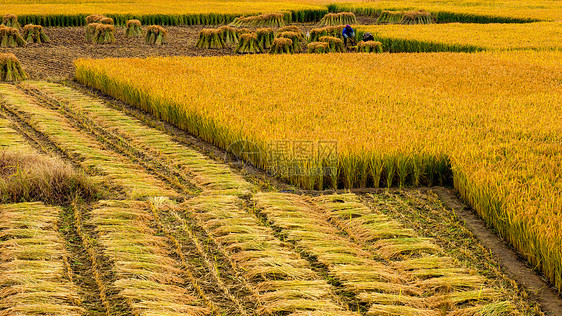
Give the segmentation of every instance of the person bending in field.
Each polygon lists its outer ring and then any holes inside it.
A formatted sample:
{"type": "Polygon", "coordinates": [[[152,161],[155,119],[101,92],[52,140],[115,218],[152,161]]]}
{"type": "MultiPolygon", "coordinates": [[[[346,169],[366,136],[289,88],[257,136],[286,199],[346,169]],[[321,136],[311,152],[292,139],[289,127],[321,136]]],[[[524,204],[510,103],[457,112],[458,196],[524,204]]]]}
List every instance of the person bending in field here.
{"type": "Polygon", "coordinates": [[[348,38],[352,44],[355,43],[355,32],[350,25],[345,25],[347,26],[343,29],[342,34],[344,38],[344,46],[348,47],[347,46],[347,44],[348,38]]]}

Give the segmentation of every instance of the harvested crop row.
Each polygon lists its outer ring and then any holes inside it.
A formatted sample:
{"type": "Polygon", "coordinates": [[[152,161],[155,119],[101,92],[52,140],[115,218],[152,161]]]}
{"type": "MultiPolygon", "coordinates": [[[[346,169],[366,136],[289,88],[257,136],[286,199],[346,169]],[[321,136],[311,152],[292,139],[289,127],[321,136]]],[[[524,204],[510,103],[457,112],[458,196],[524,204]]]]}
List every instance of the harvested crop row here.
{"type": "Polygon", "coordinates": [[[252,186],[240,176],[232,172],[227,166],[215,162],[196,151],[179,144],[167,134],[154,128],[148,127],[137,119],[127,115],[120,111],[112,108],[98,99],[84,95],[71,88],[57,84],[44,82],[26,82],[22,87],[36,88],[62,103],[79,115],[93,121],[97,125],[122,137],[130,144],[142,150],[146,155],[150,155],[155,160],[163,160],[170,166],[184,173],[188,179],[203,190],[204,194],[213,192],[222,194],[229,193],[237,194],[249,190],[252,186]]]}
{"type": "Polygon", "coordinates": [[[328,283],[312,270],[308,263],[279,240],[274,237],[273,231],[269,228],[261,225],[255,217],[240,208],[241,200],[233,196],[218,196],[200,196],[190,200],[183,205],[186,209],[186,216],[196,218],[200,226],[204,227],[211,239],[223,250],[226,257],[231,258],[233,266],[242,273],[249,282],[254,285],[256,296],[260,299],[261,307],[257,312],[263,314],[283,315],[287,313],[309,312],[320,315],[356,315],[345,311],[343,307],[338,303],[332,292],[332,288],[328,283]]]}
{"type": "Polygon", "coordinates": [[[196,294],[182,286],[187,282],[178,262],[171,256],[165,238],[157,236],[155,231],[147,224],[154,220],[148,209],[147,202],[127,201],[101,201],[91,213],[91,218],[87,224],[94,225],[99,239],[99,243],[104,247],[104,252],[114,263],[116,280],[113,285],[119,291],[119,295],[127,300],[134,314],[169,315],[203,315],[208,314],[208,310],[197,298],[196,294]]]}
{"type": "Polygon", "coordinates": [[[30,315],[34,314],[83,315],[85,311],[81,306],[81,300],[76,286],[72,281],[68,265],[68,255],[65,249],[63,240],[57,232],[56,222],[61,209],[46,206],[41,203],[0,204],[0,272],[0,315],[30,315]]]}
{"type": "Polygon", "coordinates": [[[0,111],[0,135],[3,135],[0,138],[0,153],[5,150],[18,151],[32,151],[32,148],[26,140],[17,132],[11,127],[11,123],[6,119],[3,116],[0,111]]]}
{"type": "Polygon", "coordinates": [[[12,86],[2,85],[0,91],[6,102],[6,107],[13,112],[18,112],[23,120],[21,113],[25,113],[25,121],[42,133],[60,149],[77,162],[98,181],[115,184],[124,190],[126,195],[133,198],[151,196],[176,196],[177,194],[169,189],[159,180],[148,174],[138,166],[131,163],[123,157],[106,150],[94,139],[80,132],[68,123],[62,115],[56,111],[44,108],[36,104],[33,99],[26,96],[12,86]]]}
{"type": "MultiPolygon", "coordinates": [[[[515,306],[504,293],[490,287],[487,280],[473,271],[466,269],[454,259],[437,253],[432,255],[411,256],[410,254],[420,253],[420,249],[411,247],[421,244],[410,242],[417,237],[412,230],[404,228],[401,224],[376,210],[372,210],[364,204],[353,194],[324,195],[313,199],[319,210],[333,223],[357,242],[383,258],[390,259],[391,267],[403,277],[408,284],[414,284],[424,291],[424,304],[430,308],[450,311],[458,313],[473,311],[479,308],[493,310],[498,303],[515,313],[515,306]]],[[[390,297],[378,295],[362,294],[362,298],[376,304],[375,310],[381,310],[380,303],[389,301],[390,297]]],[[[431,247],[430,243],[423,247],[431,247]]]]}

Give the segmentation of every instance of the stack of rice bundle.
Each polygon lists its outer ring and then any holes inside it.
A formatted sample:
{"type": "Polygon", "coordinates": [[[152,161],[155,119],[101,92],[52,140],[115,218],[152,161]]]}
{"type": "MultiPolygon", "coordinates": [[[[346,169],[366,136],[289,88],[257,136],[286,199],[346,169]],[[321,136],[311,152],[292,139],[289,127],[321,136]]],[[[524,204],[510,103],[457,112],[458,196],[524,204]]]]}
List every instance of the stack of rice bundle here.
{"type": "Polygon", "coordinates": [[[0,25],[0,47],[22,47],[27,44],[21,35],[18,29],[4,26],[5,25],[0,25]]]}
{"type": "Polygon", "coordinates": [[[198,43],[197,41],[196,47],[203,48],[225,48],[226,46],[224,42],[222,37],[222,33],[220,29],[204,29],[200,31],[198,43]]]}
{"type": "Polygon", "coordinates": [[[261,46],[262,48],[267,49],[271,48],[272,45],[275,38],[274,32],[273,29],[269,28],[261,28],[256,31],[258,42],[261,46]]]}
{"type": "Polygon", "coordinates": [[[156,25],[152,25],[147,27],[147,30],[145,38],[145,42],[148,44],[162,45],[167,43],[166,42],[167,30],[162,27],[163,26],[156,25]]]}
{"type": "Polygon", "coordinates": [[[291,39],[292,41],[293,48],[293,52],[302,52],[301,41],[303,37],[301,33],[286,31],[288,32],[283,32],[278,34],[278,38],[284,38],[291,39]]]}
{"type": "Polygon", "coordinates": [[[382,43],[380,42],[374,41],[370,41],[364,42],[366,41],[360,41],[357,45],[357,51],[359,52],[374,53],[382,53],[383,51],[382,43]]]}
{"type": "Polygon", "coordinates": [[[26,42],[31,43],[45,43],[50,41],[50,40],[44,32],[42,26],[38,25],[29,24],[23,27],[23,37],[26,42]]]}
{"type": "Polygon", "coordinates": [[[85,18],[87,24],[96,23],[100,23],[101,20],[107,17],[97,14],[93,14],[95,15],[90,15],[85,18]]]}
{"type": "Polygon", "coordinates": [[[114,33],[115,29],[113,25],[97,23],[93,35],[91,39],[94,44],[105,44],[114,43],[115,41],[114,33]]]}
{"type": "Polygon", "coordinates": [[[114,25],[114,22],[112,18],[104,17],[99,20],[99,23],[109,25],[114,25]]]}
{"type": "Polygon", "coordinates": [[[237,29],[230,26],[222,26],[217,29],[221,32],[221,37],[225,45],[233,45],[238,43],[238,31],[237,29]]]}
{"type": "Polygon", "coordinates": [[[341,53],[345,52],[345,48],[342,40],[341,39],[329,36],[324,36],[319,39],[320,42],[324,42],[328,43],[329,48],[329,52],[340,53],[341,53]]]}
{"type": "Polygon", "coordinates": [[[330,51],[329,47],[329,43],[325,42],[312,42],[307,45],[307,52],[310,53],[327,53],[330,51]]]}
{"type": "Polygon", "coordinates": [[[283,13],[267,13],[256,16],[246,17],[239,17],[235,19],[230,25],[236,27],[281,27],[285,26],[285,19],[283,13]]]}
{"type": "Polygon", "coordinates": [[[271,49],[269,53],[272,54],[290,54],[294,53],[294,49],[293,42],[294,41],[289,38],[285,38],[281,37],[275,39],[272,44],[271,49]]]}
{"type": "Polygon", "coordinates": [[[376,22],[378,24],[394,24],[398,23],[403,19],[404,13],[403,11],[382,11],[378,18],[376,22]]]}
{"type": "Polygon", "coordinates": [[[3,54],[5,53],[0,53],[0,81],[19,81],[27,79],[28,77],[24,70],[23,70],[19,61],[15,55],[11,53],[3,54]]]}
{"type": "Polygon", "coordinates": [[[142,37],[143,33],[141,27],[141,22],[138,20],[134,19],[132,20],[128,20],[126,23],[126,29],[125,36],[128,37],[142,37]]]}
{"type": "Polygon", "coordinates": [[[7,27],[11,27],[19,30],[21,28],[16,15],[12,14],[7,14],[3,16],[3,20],[2,24],[3,24],[7,27]]]}
{"type": "Polygon", "coordinates": [[[357,22],[355,14],[351,12],[341,12],[339,13],[329,13],[324,16],[318,24],[320,26],[330,26],[352,24],[356,24],[357,22]]]}
{"type": "Polygon", "coordinates": [[[247,33],[240,36],[238,45],[235,50],[236,53],[259,53],[263,52],[263,48],[260,46],[257,38],[257,34],[253,33],[247,33]]]}
{"type": "Polygon", "coordinates": [[[434,21],[430,13],[426,11],[422,10],[418,10],[420,11],[412,11],[404,13],[402,20],[401,19],[400,24],[412,25],[415,24],[430,24],[434,23],[434,21]]]}

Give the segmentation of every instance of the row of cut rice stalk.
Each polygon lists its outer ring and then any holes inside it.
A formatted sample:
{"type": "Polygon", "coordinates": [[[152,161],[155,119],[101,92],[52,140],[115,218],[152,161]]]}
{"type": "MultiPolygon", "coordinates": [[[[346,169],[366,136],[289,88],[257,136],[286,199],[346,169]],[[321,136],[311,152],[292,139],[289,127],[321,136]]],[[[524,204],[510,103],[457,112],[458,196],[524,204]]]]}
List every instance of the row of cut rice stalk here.
{"type": "MultiPolygon", "coordinates": [[[[413,284],[423,290],[424,296],[417,301],[424,306],[457,315],[469,314],[475,312],[494,311],[500,313],[505,307],[510,312],[516,313],[516,307],[501,289],[494,289],[487,286],[487,281],[475,272],[465,268],[453,258],[439,254],[415,256],[411,254],[420,253],[414,232],[376,210],[371,210],[353,194],[340,194],[315,197],[313,201],[328,220],[360,244],[389,261],[391,267],[401,275],[408,284],[413,284]]],[[[395,302],[399,305],[405,304],[395,296],[383,295],[376,293],[361,293],[360,298],[372,304],[373,312],[385,310],[382,305],[389,302],[395,302]]],[[[383,207],[393,207],[386,203],[383,207]]]]}
{"type": "Polygon", "coordinates": [[[91,213],[91,217],[86,224],[94,226],[100,244],[104,249],[104,254],[114,263],[115,279],[112,285],[129,304],[133,314],[172,315],[205,315],[209,313],[208,309],[186,285],[187,281],[179,263],[172,257],[165,238],[157,236],[156,231],[147,224],[155,220],[150,213],[146,202],[128,201],[100,201],[91,213]]]}
{"type": "Polygon", "coordinates": [[[56,207],[48,207],[41,203],[22,203],[18,204],[6,204],[0,205],[0,272],[0,289],[0,315],[36,315],[40,314],[65,315],[84,315],[85,311],[81,306],[81,299],[76,285],[72,283],[72,277],[69,265],[69,256],[64,245],[64,241],[57,231],[57,223],[61,210],[56,207]]]}
{"type": "Polygon", "coordinates": [[[434,23],[433,18],[429,12],[422,10],[417,11],[383,11],[379,16],[376,23],[379,24],[401,24],[405,25],[420,24],[430,24],[434,23]]]}
{"type": "Polygon", "coordinates": [[[3,135],[0,139],[0,154],[1,154],[8,150],[16,152],[33,152],[31,145],[27,141],[27,140],[13,128],[10,121],[6,119],[0,110],[0,135],[3,135]]]}
{"type": "Polygon", "coordinates": [[[150,155],[154,160],[165,161],[167,165],[184,173],[195,185],[203,190],[203,194],[237,194],[248,192],[253,186],[225,165],[208,158],[198,152],[180,144],[169,135],[155,128],[148,127],[139,120],[110,107],[98,98],[88,96],[73,89],[56,83],[27,81],[23,86],[27,88],[38,89],[70,108],[77,113],[93,121],[96,125],[108,130],[112,129],[129,142],[143,151],[146,155],[150,155]]]}
{"type": "MultiPolygon", "coordinates": [[[[136,19],[145,25],[168,25],[172,26],[191,25],[224,25],[232,22],[242,15],[239,13],[229,14],[213,13],[191,14],[120,14],[104,13],[104,15],[113,19],[116,25],[125,25],[128,20],[136,19]]],[[[41,25],[45,27],[65,27],[86,26],[85,18],[91,14],[77,13],[79,14],[18,14],[18,20],[21,25],[30,24],[41,25]]],[[[283,15],[285,23],[301,23],[314,22],[318,21],[327,13],[327,9],[303,9],[301,10],[286,11],[283,15]]]]}
{"type": "Polygon", "coordinates": [[[333,288],[319,275],[313,271],[309,264],[281,241],[275,237],[272,229],[260,224],[256,217],[240,208],[242,201],[234,196],[212,196],[201,196],[191,199],[182,205],[186,210],[185,216],[194,218],[199,225],[204,228],[212,242],[216,244],[223,253],[225,257],[230,258],[232,266],[245,277],[255,290],[255,295],[259,300],[260,307],[257,314],[282,315],[357,315],[347,311],[338,301],[333,292],[333,288]]]}
{"type": "Polygon", "coordinates": [[[93,138],[86,135],[75,128],[59,113],[55,110],[48,109],[36,104],[33,99],[25,95],[13,86],[2,85],[0,89],[0,93],[4,98],[9,109],[21,113],[25,113],[26,117],[20,117],[38,131],[48,137],[58,148],[82,167],[88,174],[93,175],[94,182],[106,186],[111,186],[116,193],[121,193],[130,198],[137,198],[151,196],[177,196],[173,190],[166,189],[166,185],[123,157],[107,150],[93,138]]]}

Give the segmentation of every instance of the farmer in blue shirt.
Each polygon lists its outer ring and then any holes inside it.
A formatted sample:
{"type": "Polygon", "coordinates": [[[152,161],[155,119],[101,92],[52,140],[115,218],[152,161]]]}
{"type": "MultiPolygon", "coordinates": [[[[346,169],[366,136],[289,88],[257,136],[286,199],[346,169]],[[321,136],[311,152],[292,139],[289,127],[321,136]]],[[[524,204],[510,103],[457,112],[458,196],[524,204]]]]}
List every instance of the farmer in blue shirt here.
{"type": "Polygon", "coordinates": [[[350,25],[345,25],[347,26],[343,29],[342,34],[344,38],[344,46],[347,46],[347,40],[349,39],[352,43],[352,45],[355,41],[355,32],[350,25]]]}

